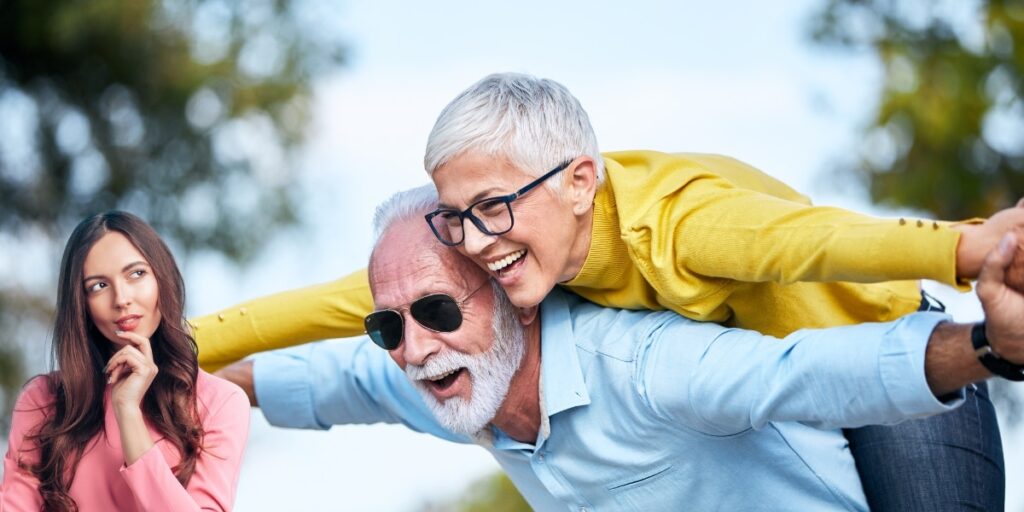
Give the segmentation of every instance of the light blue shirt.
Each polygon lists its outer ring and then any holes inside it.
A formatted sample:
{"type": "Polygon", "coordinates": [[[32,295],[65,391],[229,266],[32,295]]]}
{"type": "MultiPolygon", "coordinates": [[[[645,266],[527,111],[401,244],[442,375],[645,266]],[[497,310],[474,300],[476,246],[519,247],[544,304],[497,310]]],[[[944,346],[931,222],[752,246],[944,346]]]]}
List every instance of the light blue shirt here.
{"type": "Polygon", "coordinates": [[[254,367],[255,391],[264,414],[272,425],[323,430],[337,424],[393,422],[455,442],[479,444],[491,452],[529,503],[537,510],[813,510],[868,510],[849,448],[839,428],[886,423],[943,412],[958,405],[963,397],[942,404],[929,391],[924,372],[924,353],[931,331],[946,315],[920,312],[891,323],[799,331],[782,340],[715,324],[690,321],[671,312],[625,311],[600,307],[556,289],[542,304],[541,379],[542,425],[535,444],[519,443],[493,427],[486,438],[476,439],[447,431],[435,420],[407,378],[386,353],[367,340],[313,344],[257,356],[254,367]]]}

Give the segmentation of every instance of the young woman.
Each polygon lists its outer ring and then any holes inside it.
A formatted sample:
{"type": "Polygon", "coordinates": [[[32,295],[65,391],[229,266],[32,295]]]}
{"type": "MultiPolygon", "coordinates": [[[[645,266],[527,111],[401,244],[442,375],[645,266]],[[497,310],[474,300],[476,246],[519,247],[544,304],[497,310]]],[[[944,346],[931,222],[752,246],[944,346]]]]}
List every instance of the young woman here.
{"type": "Polygon", "coordinates": [[[249,403],[239,387],[199,370],[195,343],[183,316],[184,290],[181,275],[169,250],[150,226],[131,214],[115,211],[88,217],[76,227],[67,244],[62,260],[52,347],[57,370],[28,382],[15,406],[0,498],[2,512],[74,511],[231,510],[248,430],[249,403]]]}

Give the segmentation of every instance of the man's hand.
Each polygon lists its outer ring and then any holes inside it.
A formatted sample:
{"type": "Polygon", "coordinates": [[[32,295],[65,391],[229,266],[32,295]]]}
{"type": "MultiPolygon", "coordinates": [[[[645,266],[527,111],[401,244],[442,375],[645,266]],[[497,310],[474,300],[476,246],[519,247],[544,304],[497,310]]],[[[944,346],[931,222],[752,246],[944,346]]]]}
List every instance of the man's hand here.
{"type": "MultiPolygon", "coordinates": [[[[1008,361],[1018,364],[1024,363],[1024,294],[1018,289],[1011,288],[1005,280],[1024,257],[1024,248],[1019,247],[1024,241],[1024,229],[1005,234],[995,247],[987,256],[981,268],[976,290],[985,313],[987,334],[990,345],[995,352],[1008,361]]],[[[971,343],[971,324],[959,324],[944,322],[938,325],[931,335],[926,352],[925,368],[927,381],[935,396],[942,397],[970,383],[980,381],[990,377],[990,372],[981,365],[971,343]]]]}
{"type": "Polygon", "coordinates": [[[1016,230],[1003,236],[998,245],[986,258],[981,270],[976,290],[985,313],[988,339],[993,350],[1001,357],[1015,364],[1024,364],[1024,294],[1018,289],[1011,288],[1005,281],[1012,263],[1022,251],[1019,245],[1024,236],[1024,230],[1016,230]]]}
{"type": "Polygon", "coordinates": [[[213,375],[229,381],[241,387],[246,394],[252,407],[258,407],[258,404],[254,389],[253,374],[253,362],[250,360],[243,360],[231,364],[213,373],[213,375]]]}
{"type": "Polygon", "coordinates": [[[1008,269],[1006,271],[1006,277],[1005,282],[1012,288],[1020,292],[1024,293],[1024,235],[1019,231],[1017,235],[1018,243],[1018,249],[1013,258],[1008,269]]]}
{"type": "MultiPolygon", "coordinates": [[[[1002,210],[993,215],[982,224],[966,224],[953,226],[962,233],[957,247],[956,262],[957,277],[964,279],[974,279],[978,277],[985,258],[995,247],[1004,234],[1015,229],[1024,228],[1024,199],[1020,199],[1016,206],[1002,210]]],[[[1024,257],[1019,263],[1015,265],[1015,271],[1010,274],[1007,282],[1013,288],[1024,291],[1024,257]]]]}

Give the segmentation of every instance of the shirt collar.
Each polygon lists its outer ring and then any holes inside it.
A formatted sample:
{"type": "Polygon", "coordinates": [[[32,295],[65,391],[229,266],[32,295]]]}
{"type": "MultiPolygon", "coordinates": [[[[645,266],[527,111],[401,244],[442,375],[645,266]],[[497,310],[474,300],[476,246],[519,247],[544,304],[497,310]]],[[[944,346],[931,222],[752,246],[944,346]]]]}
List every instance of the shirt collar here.
{"type": "Polygon", "coordinates": [[[474,440],[479,444],[501,450],[533,450],[542,445],[550,435],[550,417],[571,408],[588,405],[590,400],[576,348],[567,293],[554,289],[541,303],[541,370],[539,386],[539,395],[541,410],[541,422],[536,443],[532,445],[513,440],[491,424],[484,434],[474,440]]]}
{"type": "Polygon", "coordinates": [[[541,370],[540,395],[543,407],[542,421],[558,413],[572,408],[589,404],[590,399],[577,351],[569,304],[565,293],[555,288],[544,300],[541,305],[541,370]]]}

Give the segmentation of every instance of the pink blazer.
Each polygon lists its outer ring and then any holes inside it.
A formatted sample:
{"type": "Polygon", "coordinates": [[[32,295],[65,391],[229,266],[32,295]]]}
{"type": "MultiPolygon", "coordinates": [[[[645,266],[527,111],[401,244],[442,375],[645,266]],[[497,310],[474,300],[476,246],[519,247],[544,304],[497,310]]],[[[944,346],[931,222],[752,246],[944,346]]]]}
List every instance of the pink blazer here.
{"type": "MultiPolygon", "coordinates": [[[[234,384],[200,371],[197,380],[198,411],[204,428],[203,451],[197,461],[193,476],[184,488],[170,470],[180,459],[178,452],[154,430],[149,429],[155,445],[132,465],[125,467],[118,428],[113,410],[109,405],[109,386],[104,400],[105,417],[103,430],[89,444],[77,468],[69,493],[81,511],[172,511],[230,510],[233,506],[242,457],[247,438],[250,413],[248,401],[243,391],[234,384]]],[[[3,482],[0,486],[0,512],[40,512],[43,500],[38,491],[38,480],[19,468],[18,459],[35,462],[39,455],[24,439],[26,434],[34,431],[52,400],[44,377],[30,381],[19,397],[13,414],[9,448],[4,460],[3,482]]]]}

